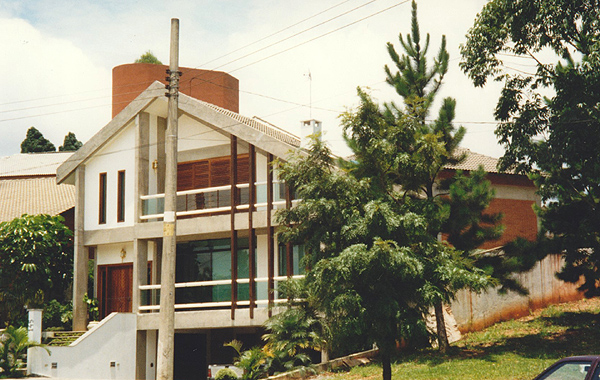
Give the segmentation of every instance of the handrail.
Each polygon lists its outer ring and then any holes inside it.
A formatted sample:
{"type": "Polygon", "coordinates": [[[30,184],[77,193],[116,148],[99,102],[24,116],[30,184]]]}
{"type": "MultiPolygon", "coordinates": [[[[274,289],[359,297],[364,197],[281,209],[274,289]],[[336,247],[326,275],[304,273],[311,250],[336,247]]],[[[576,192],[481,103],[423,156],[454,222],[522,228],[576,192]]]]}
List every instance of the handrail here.
{"type": "MultiPolygon", "coordinates": [[[[231,189],[231,185],[224,185],[220,186],[205,188],[195,189],[179,191],[175,192],[177,196],[184,195],[192,195],[204,193],[231,189]]],[[[146,195],[141,195],[139,199],[146,200],[153,199],[164,198],[164,193],[160,193],[156,194],[146,195]]],[[[236,184],[236,188],[248,188],[250,183],[243,183],[241,184],[236,184]]],[[[264,185],[268,183],[263,181],[264,182],[255,182],[255,186],[264,185]]],[[[273,184],[282,183],[279,181],[274,181],[273,184]]]]}
{"type": "MultiPolygon", "coordinates": [[[[179,288],[202,287],[206,286],[229,285],[232,283],[231,279],[222,280],[200,281],[190,282],[176,283],[174,288],[179,288]]],[[[284,281],[290,279],[299,279],[304,278],[304,275],[294,275],[289,277],[287,276],[277,276],[273,277],[273,281],[284,281]]],[[[159,284],[154,284],[150,285],[140,285],[139,288],[141,290],[156,290],[160,289],[161,285],[159,284]]],[[[250,282],[249,278],[236,279],[236,283],[241,284],[246,284],[250,282]]],[[[259,277],[255,278],[255,282],[268,282],[270,278],[266,277],[259,277]]]]}

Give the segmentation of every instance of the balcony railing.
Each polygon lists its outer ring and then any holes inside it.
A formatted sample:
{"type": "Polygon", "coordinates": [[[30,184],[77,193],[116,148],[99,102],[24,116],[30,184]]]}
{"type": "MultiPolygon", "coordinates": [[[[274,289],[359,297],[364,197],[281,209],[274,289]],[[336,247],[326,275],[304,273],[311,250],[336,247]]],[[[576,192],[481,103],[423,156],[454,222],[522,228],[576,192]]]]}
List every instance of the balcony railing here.
{"type": "MultiPolygon", "coordinates": [[[[207,214],[216,214],[231,211],[231,185],[181,191],[177,191],[177,216],[187,216],[207,214]]],[[[142,220],[155,219],[159,219],[163,217],[164,209],[164,193],[141,196],[143,213],[141,217],[142,220]]],[[[255,209],[266,208],[267,204],[267,182],[255,182],[256,192],[256,202],[254,205],[255,209]]],[[[249,184],[237,184],[238,196],[236,210],[243,210],[249,208],[249,184]]],[[[273,208],[285,206],[284,183],[274,182],[273,201],[273,208]]]]}
{"type": "MultiPolygon", "coordinates": [[[[142,293],[141,299],[145,301],[139,308],[139,312],[152,312],[159,311],[160,307],[160,284],[154,284],[152,285],[142,285],[138,287],[142,293]]],[[[230,308],[233,304],[230,299],[223,301],[216,301],[185,303],[176,303],[173,307],[177,310],[188,310],[214,308],[230,308]]],[[[175,283],[175,290],[185,288],[195,288],[199,289],[204,288],[211,287],[232,285],[232,279],[221,280],[175,283]]],[[[278,303],[286,302],[288,299],[275,299],[269,300],[268,297],[256,297],[252,300],[239,300],[234,304],[238,307],[243,307],[250,306],[251,302],[257,306],[269,305],[269,302],[278,303]]],[[[275,283],[291,279],[299,279],[304,278],[304,274],[294,276],[279,276],[271,278],[275,283]]],[[[255,283],[267,285],[269,281],[268,277],[255,278],[255,283]]],[[[250,278],[236,279],[236,284],[250,284],[250,278]]],[[[255,294],[260,294],[269,295],[267,290],[262,292],[255,292],[255,294]]]]}

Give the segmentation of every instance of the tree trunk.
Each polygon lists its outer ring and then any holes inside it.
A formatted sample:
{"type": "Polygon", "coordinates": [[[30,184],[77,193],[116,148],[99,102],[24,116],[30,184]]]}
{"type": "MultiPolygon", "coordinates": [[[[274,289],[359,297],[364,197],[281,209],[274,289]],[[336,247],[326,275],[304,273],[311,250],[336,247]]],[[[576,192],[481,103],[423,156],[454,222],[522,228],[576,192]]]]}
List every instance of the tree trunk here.
{"type": "Polygon", "coordinates": [[[445,321],[443,311],[443,303],[444,302],[440,301],[435,303],[435,307],[436,327],[438,339],[438,343],[439,351],[443,353],[447,352],[449,348],[449,343],[447,335],[445,321]]]}
{"type": "Polygon", "coordinates": [[[385,380],[390,380],[392,379],[391,372],[391,358],[389,353],[387,352],[383,352],[380,350],[381,359],[382,365],[382,379],[385,380]]]}

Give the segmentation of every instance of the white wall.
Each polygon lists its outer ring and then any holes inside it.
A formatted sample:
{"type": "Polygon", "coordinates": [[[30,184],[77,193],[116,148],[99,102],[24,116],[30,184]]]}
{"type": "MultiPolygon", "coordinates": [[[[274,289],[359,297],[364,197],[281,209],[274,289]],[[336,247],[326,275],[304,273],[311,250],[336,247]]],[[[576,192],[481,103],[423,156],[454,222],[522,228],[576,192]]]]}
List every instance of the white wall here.
{"type": "Polygon", "coordinates": [[[113,313],[93,329],[89,331],[68,347],[47,347],[51,352],[51,356],[42,348],[33,349],[27,361],[33,374],[62,379],[135,379],[136,329],[136,315],[131,313],[113,313]],[[56,363],[56,368],[52,369],[52,363],[56,363]],[[115,362],[115,366],[111,368],[111,362],[115,362]]]}
{"type": "Polygon", "coordinates": [[[500,321],[508,320],[527,315],[533,310],[552,304],[574,300],[582,298],[582,294],[576,290],[577,285],[563,282],[557,279],[555,274],[562,266],[563,262],[560,255],[549,255],[535,266],[531,271],[517,276],[518,280],[529,290],[529,296],[521,296],[514,292],[510,292],[504,295],[498,293],[495,288],[479,294],[468,291],[460,291],[451,306],[457,323],[461,331],[476,331],[500,321]]]}
{"type": "Polygon", "coordinates": [[[134,222],[134,208],[135,154],[135,131],[134,122],[127,125],[120,133],[115,136],[100,150],[96,153],[86,162],[85,179],[85,206],[84,229],[89,230],[94,230],[128,226],[132,226],[134,222]],[[125,221],[117,224],[117,173],[125,169],[125,221]],[[106,224],[99,224],[99,174],[107,172],[107,213],[106,224]]]}

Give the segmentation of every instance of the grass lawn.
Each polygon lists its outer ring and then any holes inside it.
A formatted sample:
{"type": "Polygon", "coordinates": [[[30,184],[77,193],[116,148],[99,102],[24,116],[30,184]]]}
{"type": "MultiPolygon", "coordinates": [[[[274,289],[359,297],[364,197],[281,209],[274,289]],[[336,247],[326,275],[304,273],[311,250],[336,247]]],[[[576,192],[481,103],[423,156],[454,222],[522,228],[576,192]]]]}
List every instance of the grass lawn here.
{"type": "MultiPolygon", "coordinates": [[[[600,298],[596,298],[548,307],[522,319],[500,323],[481,331],[465,335],[462,340],[453,344],[450,353],[442,355],[433,350],[425,351],[418,354],[399,355],[392,367],[392,379],[407,380],[443,379],[448,380],[520,380],[531,379],[545,368],[562,357],[575,355],[600,354],[600,298]]],[[[319,380],[374,379],[381,379],[381,367],[376,364],[354,368],[347,372],[329,373],[319,376],[319,380]]]]}

